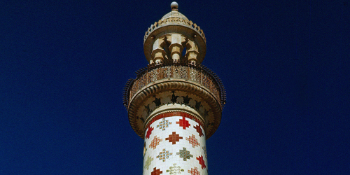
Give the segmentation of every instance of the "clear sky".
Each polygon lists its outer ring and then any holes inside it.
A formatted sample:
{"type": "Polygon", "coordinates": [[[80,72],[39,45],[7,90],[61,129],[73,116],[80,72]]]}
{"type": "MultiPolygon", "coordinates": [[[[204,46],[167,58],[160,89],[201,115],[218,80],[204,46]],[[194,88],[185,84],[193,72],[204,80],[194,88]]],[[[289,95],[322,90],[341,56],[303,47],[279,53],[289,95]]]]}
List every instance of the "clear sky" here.
{"type": "MultiPolygon", "coordinates": [[[[213,70],[222,80],[227,91],[227,102],[223,112],[221,124],[217,131],[207,142],[209,175],[243,175],[350,174],[350,73],[350,0],[266,0],[262,1],[254,0],[197,0],[187,1],[179,0],[179,11],[196,23],[203,29],[207,39],[207,52],[203,64],[213,70]]],[[[147,28],[170,10],[170,1],[142,1],[92,0],[76,1],[59,0],[25,1],[0,1],[0,175],[56,175],[69,174],[138,175],[142,173],[143,140],[131,129],[122,100],[123,87],[129,78],[135,78],[135,71],[148,65],[143,53],[143,37],[147,28]]]]}

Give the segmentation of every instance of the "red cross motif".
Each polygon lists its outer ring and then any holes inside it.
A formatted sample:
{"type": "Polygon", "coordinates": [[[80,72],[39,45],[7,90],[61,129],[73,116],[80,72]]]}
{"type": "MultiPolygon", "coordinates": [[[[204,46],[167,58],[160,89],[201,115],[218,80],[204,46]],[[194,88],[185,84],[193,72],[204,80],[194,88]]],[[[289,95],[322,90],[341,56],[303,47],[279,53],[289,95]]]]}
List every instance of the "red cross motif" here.
{"type": "Polygon", "coordinates": [[[198,126],[194,126],[194,127],[199,134],[200,137],[204,135],[203,134],[201,127],[200,129],[200,125],[196,125],[198,126]]]}
{"type": "Polygon", "coordinates": [[[185,118],[184,116],[183,118],[176,122],[176,124],[180,124],[178,125],[184,129],[188,128],[190,125],[189,123],[185,118]]]}
{"type": "Polygon", "coordinates": [[[176,132],[172,132],[171,136],[170,134],[169,137],[164,140],[169,140],[170,143],[171,141],[173,145],[177,143],[175,142],[177,142],[181,139],[183,139],[183,137],[180,137],[178,133],[177,135],[176,132]]]}
{"type": "Polygon", "coordinates": [[[151,175],[159,175],[163,173],[163,172],[159,170],[161,169],[156,169],[156,167],[154,167],[153,172],[152,170],[151,175]]]}
{"type": "Polygon", "coordinates": [[[146,137],[148,140],[154,128],[149,126],[149,127],[146,134],[146,137]]]}
{"type": "Polygon", "coordinates": [[[206,168],[205,161],[204,163],[203,156],[200,156],[196,158],[199,162],[199,164],[200,164],[202,169],[206,168]]]}

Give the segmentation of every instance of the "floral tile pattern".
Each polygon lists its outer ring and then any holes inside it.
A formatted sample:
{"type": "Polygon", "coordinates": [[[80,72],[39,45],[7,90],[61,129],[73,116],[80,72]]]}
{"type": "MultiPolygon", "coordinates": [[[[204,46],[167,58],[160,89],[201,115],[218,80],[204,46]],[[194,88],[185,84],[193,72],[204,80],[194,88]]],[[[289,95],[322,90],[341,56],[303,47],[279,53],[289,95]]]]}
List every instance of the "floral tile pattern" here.
{"type": "Polygon", "coordinates": [[[199,164],[200,164],[202,169],[206,168],[205,162],[204,161],[203,156],[200,156],[196,158],[199,162],[199,164]]]}
{"type": "Polygon", "coordinates": [[[194,156],[190,154],[190,151],[187,151],[185,147],[182,147],[184,148],[175,154],[179,155],[182,159],[183,158],[184,161],[188,161],[186,160],[189,159],[194,156]]]}
{"type": "Polygon", "coordinates": [[[188,128],[190,125],[188,121],[188,119],[187,121],[185,117],[183,117],[183,118],[176,122],[176,124],[180,124],[178,125],[184,129],[188,128]]]}
{"type": "Polygon", "coordinates": [[[148,171],[150,165],[153,160],[153,158],[149,156],[148,156],[144,166],[148,171]]]}
{"type": "Polygon", "coordinates": [[[153,172],[152,170],[151,175],[160,175],[164,172],[160,171],[160,169],[156,169],[156,167],[154,167],[153,172]]]}
{"type": "Polygon", "coordinates": [[[144,175],[161,175],[165,174],[176,175],[183,175],[187,174],[192,175],[207,175],[207,164],[206,166],[207,159],[206,155],[205,134],[202,123],[196,118],[187,114],[185,115],[181,112],[174,112],[174,116],[167,114],[160,114],[159,116],[155,116],[146,127],[144,144],[145,142],[144,151],[145,151],[144,158],[144,175]]]}
{"type": "Polygon", "coordinates": [[[204,135],[200,126],[201,125],[198,125],[194,126],[194,127],[198,133],[200,138],[202,136],[204,135]]]}
{"type": "Polygon", "coordinates": [[[193,148],[200,145],[198,141],[195,137],[196,136],[192,134],[192,136],[190,136],[187,138],[185,139],[188,140],[190,144],[191,144],[193,148]]]}
{"type": "Polygon", "coordinates": [[[161,122],[160,121],[158,126],[157,124],[157,128],[158,128],[164,131],[165,129],[169,127],[170,124],[172,124],[172,122],[169,122],[167,119],[166,121],[164,117],[161,122]]]}
{"type": "Polygon", "coordinates": [[[182,172],[184,172],[184,168],[183,170],[180,166],[176,166],[176,163],[174,163],[172,167],[171,165],[168,170],[166,170],[167,173],[168,171],[170,175],[174,175],[179,174],[182,172]]]}
{"type": "Polygon", "coordinates": [[[166,159],[169,159],[169,155],[170,156],[173,154],[168,151],[164,149],[163,148],[163,152],[162,150],[157,157],[157,159],[158,157],[160,161],[161,159],[164,163],[166,159]]]}
{"type": "Polygon", "coordinates": [[[155,149],[159,144],[162,140],[163,139],[161,139],[156,136],[155,135],[153,141],[152,139],[150,146],[149,144],[149,148],[151,148],[155,149]]]}
{"type": "Polygon", "coordinates": [[[188,170],[188,174],[189,173],[192,175],[200,175],[200,172],[199,172],[197,167],[193,167],[195,168],[190,168],[192,169],[188,170]]]}
{"type": "Polygon", "coordinates": [[[177,144],[175,143],[177,142],[181,139],[183,139],[183,137],[180,137],[178,133],[177,135],[176,132],[172,132],[171,136],[170,134],[169,137],[164,140],[167,140],[173,144],[177,144]]]}

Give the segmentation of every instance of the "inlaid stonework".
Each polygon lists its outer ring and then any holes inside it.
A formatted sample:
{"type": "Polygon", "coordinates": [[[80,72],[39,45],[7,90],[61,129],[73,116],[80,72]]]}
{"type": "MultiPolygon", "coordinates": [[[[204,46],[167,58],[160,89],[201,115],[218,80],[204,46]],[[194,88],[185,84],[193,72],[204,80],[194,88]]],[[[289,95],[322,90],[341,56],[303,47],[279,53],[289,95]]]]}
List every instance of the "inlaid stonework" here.
{"type": "Polygon", "coordinates": [[[213,135],[220,124],[223,107],[226,101],[225,89],[221,81],[215,73],[201,64],[206,54],[206,38],[202,29],[178,11],[178,4],[174,1],[171,5],[171,11],[149,27],[144,36],[144,54],[149,64],[136,72],[136,78],[128,81],[124,90],[124,105],[128,111],[128,117],[132,128],[144,141],[144,150],[143,175],[175,175],[179,174],[202,175],[208,175],[208,169],[206,140],[213,135]]]}
{"type": "Polygon", "coordinates": [[[207,175],[207,168],[208,164],[206,156],[206,150],[204,149],[206,140],[203,127],[199,120],[194,117],[182,112],[172,112],[156,116],[147,127],[148,128],[145,135],[145,147],[149,148],[144,155],[145,159],[144,160],[144,175],[148,175],[154,173],[173,174],[185,172],[194,174],[207,175]],[[164,129],[156,126],[161,125],[164,121],[168,121],[168,126],[164,129]],[[153,132],[147,132],[150,128],[153,132]],[[198,133],[198,127],[201,131],[198,133]]]}

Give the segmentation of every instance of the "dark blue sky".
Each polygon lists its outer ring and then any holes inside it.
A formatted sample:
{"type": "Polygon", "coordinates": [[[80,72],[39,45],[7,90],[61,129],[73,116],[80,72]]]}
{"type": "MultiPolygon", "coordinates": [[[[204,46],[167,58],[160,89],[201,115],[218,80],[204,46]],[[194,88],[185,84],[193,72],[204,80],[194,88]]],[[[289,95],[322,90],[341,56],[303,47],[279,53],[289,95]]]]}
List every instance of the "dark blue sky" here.
{"type": "MultiPolygon", "coordinates": [[[[330,0],[326,1],[306,0],[289,1],[285,0],[235,0],[229,1],[207,0],[179,1],[179,11],[203,28],[207,39],[207,53],[203,64],[211,69],[222,79],[227,91],[227,102],[223,112],[221,125],[215,134],[207,141],[209,174],[214,175],[232,174],[243,175],[350,174],[350,33],[350,0],[330,0]]],[[[55,1],[48,0],[27,2],[14,0],[9,2],[0,1],[0,174],[9,175],[86,174],[129,174],[142,174],[142,162],[143,140],[134,133],[129,124],[126,110],[122,103],[123,88],[128,78],[135,78],[135,71],[148,65],[143,53],[143,36],[148,27],[169,11],[171,1],[69,1],[65,0],[55,1]]]]}

